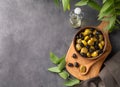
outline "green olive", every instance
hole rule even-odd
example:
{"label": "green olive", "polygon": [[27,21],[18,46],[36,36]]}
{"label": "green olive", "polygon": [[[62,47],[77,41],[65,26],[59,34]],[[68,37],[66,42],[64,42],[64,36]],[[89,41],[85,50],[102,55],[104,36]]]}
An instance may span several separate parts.
{"label": "green olive", "polygon": [[98,55],[98,51],[94,51],[91,55],[93,57],[99,56]]}
{"label": "green olive", "polygon": [[94,45],[94,41],[90,40],[88,40],[87,44],[88,42],[88,45]]}
{"label": "green olive", "polygon": [[84,32],[84,36],[89,35],[91,33],[92,33],[90,29],[86,29]]}
{"label": "green olive", "polygon": [[82,32],[81,33],[84,37],[84,32]]}
{"label": "green olive", "polygon": [[85,47],[84,46],[81,50],[81,53],[87,53],[88,51],[89,50]]}
{"label": "green olive", "polygon": [[88,51],[87,56],[90,57],[91,57],[91,55]]}
{"label": "green olive", "polygon": [[84,40],[87,41],[89,40],[89,36],[85,36]]}
{"label": "green olive", "polygon": [[84,40],[82,40],[82,42],[84,45],[85,47],[87,44],[88,43]]}
{"label": "green olive", "polygon": [[103,41],[99,42],[102,44],[103,47],[105,44],[105,42]]}
{"label": "green olive", "polygon": [[76,42],[76,43],[80,44],[82,40],[81,39],[77,39]]}
{"label": "green olive", "polygon": [[98,40],[94,37],[93,40],[96,41]]}
{"label": "green olive", "polygon": [[101,35],[99,35],[99,41],[102,41],[103,40],[103,36]]}
{"label": "green olive", "polygon": [[91,41],[94,41],[94,38],[90,38]]}
{"label": "green olive", "polygon": [[76,44],[76,50],[79,51],[81,50],[81,48],[80,44]]}
{"label": "green olive", "polygon": [[103,46],[100,42],[98,45],[101,50],[103,47]]}
{"label": "green olive", "polygon": [[94,46],[90,46],[90,50],[91,49],[95,50],[95,47]]}
{"label": "green olive", "polygon": [[97,31],[95,29],[93,32],[94,36],[95,35]]}
{"label": "green olive", "polygon": [[86,66],[82,65],[80,67],[80,71],[81,73],[85,73],[86,71]]}

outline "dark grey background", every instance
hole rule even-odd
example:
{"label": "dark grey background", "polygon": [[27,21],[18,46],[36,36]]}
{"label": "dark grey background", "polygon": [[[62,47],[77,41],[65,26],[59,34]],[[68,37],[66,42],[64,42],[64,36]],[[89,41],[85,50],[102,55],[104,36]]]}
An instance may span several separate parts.
{"label": "dark grey background", "polygon": [[[78,30],[73,29],[70,25],[69,22],[69,15],[68,17],[69,12],[63,12],[61,8],[58,8],[54,5],[53,0],[0,0],[0,87],[64,87],[63,84],[64,81],[57,75],[49,72],[46,70],[51,66],[53,66],[49,59],[49,52],[51,51],[53,52],[60,57],[66,53],[68,49],[74,35]],[[100,23],[97,20],[97,12],[88,7],[82,7],[82,9],[85,14],[82,24],[82,27],[88,25],[92,25],[96,26]],[[110,38],[113,48],[111,55],[115,53],[119,50],[120,50],[120,31],[116,31],[110,34]]]}

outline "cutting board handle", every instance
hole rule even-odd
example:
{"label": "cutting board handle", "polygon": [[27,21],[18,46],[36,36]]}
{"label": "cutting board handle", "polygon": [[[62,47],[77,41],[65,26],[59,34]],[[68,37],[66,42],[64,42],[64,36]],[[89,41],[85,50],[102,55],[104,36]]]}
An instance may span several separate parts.
{"label": "cutting board handle", "polygon": [[[68,51],[66,55],[66,68],[70,74],[77,78],[81,80],[85,80],[98,76],[100,69],[104,61],[107,57],[111,51],[112,48],[110,43],[108,34],[108,32],[109,34],[108,29],[105,29],[109,23],[110,22],[104,21],[102,21],[99,25],[95,27],[94,26],[88,27],[90,26],[82,28],[81,29],[81,30],[77,32],[76,36],[79,32],[81,32],[82,29],[92,28],[96,28],[100,30],[103,34],[105,38],[104,37],[105,41],[105,45],[104,49],[105,49],[103,54],[98,58],[94,60],[86,59],[81,56],[80,55],[75,49],[74,39],[72,42]],[[86,67],[85,69],[85,73],[80,72],[79,68],[73,67],[72,68],[68,66],[68,63],[73,63],[73,64],[77,61],[80,65],[80,66],[82,65]],[[73,55],[74,52],[77,56],[77,59],[73,59],[72,55]]]}
{"label": "cutting board handle", "polygon": [[108,33],[108,29],[105,29],[109,23],[108,21],[103,21],[96,27],[101,30],[102,30],[107,33]]}

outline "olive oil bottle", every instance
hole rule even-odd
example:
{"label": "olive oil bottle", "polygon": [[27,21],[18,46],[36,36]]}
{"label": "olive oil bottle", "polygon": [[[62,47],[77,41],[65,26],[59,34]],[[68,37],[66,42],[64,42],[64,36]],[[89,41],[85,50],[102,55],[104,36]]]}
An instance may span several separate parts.
{"label": "olive oil bottle", "polygon": [[76,8],[72,11],[70,13],[70,20],[69,18],[70,24],[71,24],[73,28],[79,28],[81,25],[81,21],[83,17],[83,12],[82,14],[81,9],[77,7],[78,8]]}

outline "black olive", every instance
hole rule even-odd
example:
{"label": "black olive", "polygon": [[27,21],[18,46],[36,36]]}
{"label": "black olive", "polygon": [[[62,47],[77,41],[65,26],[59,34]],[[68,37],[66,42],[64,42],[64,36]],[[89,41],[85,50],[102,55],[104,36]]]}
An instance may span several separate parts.
{"label": "black olive", "polygon": [[79,67],[79,63],[77,61],[76,63],[75,61],[74,66],[78,68]]}
{"label": "black olive", "polygon": [[84,53],[80,53],[81,56],[86,57],[88,56]]}
{"label": "black olive", "polygon": [[84,47],[84,44],[82,43],[79,44],[81,45],[79,46]]}
{"label": "black olive", "polygon": [[77,35],[76,38],[77,39],[81,38]]}
{"label": "black olive", "polygon": [[94,46],[97,45],[98,45],[98,43],[100,42],[96,41],[94,42]]}
{"label": "black olive", "polygon": [[94,35],[92,33],[88,36],[90,37],[94,37]]}
{"label": "black olive", "polygon": [[70,67],[71,67],[75,66],[71,63],[68,63],[69,68]]}
{"label": "black olive", "polygon": [[99,39],[99,35],[95,35],[96,39]]}
{"label": "black olive", "polygon": [[79,36],[83,41],[84,37],[82,34],[79,34]]}
{"label": "black olive", "polygon": [[91,32],[92,31],[96,30],[94,28],[90,28]]}
{"label": "black olive", "polygon": [[96,34],[97,35],[101,34],[101,31],[97,31]]}
{"label": "black olive", "polygon": [[104,53],[103,52],[103,50],[101,48],[98,52],[98,54]]}
{"label": "black olive", "polygon": [[89,49],[90,47],[91,46],[87,45],[86,48]]}
{"label": "black olive", "polygon": [[91,53],[95,51],[93,49],[89,49],[90,54]]}
{"label": "black olive", "polygon": [[96,50],[99,50],[99,46],[97,45],[94,46]]}
{"label": "black olive", "polygon": [[77,58],[77,55],[75,53],[71,56],[74,58]]}

